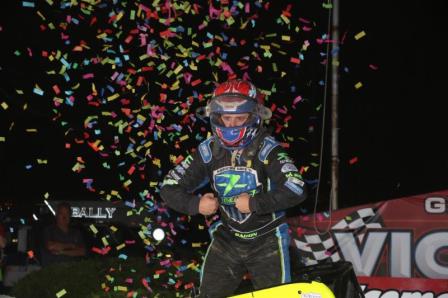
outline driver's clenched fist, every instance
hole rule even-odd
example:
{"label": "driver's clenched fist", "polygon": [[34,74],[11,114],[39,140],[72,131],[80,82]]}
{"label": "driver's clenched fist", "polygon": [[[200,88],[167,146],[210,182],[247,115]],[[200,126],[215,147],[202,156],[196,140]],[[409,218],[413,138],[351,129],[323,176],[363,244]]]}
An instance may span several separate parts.
{"label": "driver's clenched fist", "polygon": [[218,200],[214,195],[213,193],[206,193],[200,198],[199,207],[199,213],[203,215],[208,216],[214,214],[217,210],[219,206]]}

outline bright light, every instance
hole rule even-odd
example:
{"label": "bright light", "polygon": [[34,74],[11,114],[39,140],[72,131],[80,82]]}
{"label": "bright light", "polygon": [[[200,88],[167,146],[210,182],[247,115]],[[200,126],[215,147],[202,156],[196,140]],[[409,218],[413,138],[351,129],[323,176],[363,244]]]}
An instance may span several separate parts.
{"label": "bright light", "polygon": [[50,210],[54,216],[55,215],[56,215],[55,211],[54,210],[48,202],[47,200],[44,200],[44,202]]}
{"label": "bright light", "polygon": [[36,221],[38,221],[38,217],[33,213],[33,219]]}
{"label": "bright light", "polygon": [[165,237],[165,233],[162,229],[158,228],[156,228],[153,232],[153,237],[155,240],[160,241],[164,239]]}

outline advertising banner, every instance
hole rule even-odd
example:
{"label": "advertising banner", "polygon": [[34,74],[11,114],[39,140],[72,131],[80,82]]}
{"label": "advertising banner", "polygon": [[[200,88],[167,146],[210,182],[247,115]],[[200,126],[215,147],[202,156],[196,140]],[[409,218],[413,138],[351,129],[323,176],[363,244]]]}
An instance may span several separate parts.
{"label": "advertising banner", "polygon": [[403,278],[381,277],[365,277],[359,276],[358,280],[366,298],[435,298],[448,298],[448,280],[420,278]]}
{"label": "advertising banner", "polygon": [[397,291],[396,295],[404,291],[416,292],[415,296],[408,297],[419,297],[417,293],[431,293],[436,296],[422,295],[421,297],[440,297],[448,298],[444,293],[448,293],[448,191],[441,191],[432,193],[379,202],[335,211],[331,215],[327,212],[319,214],[302,216],[288,219],[293,232],[291,245],[297,249],[302,264],[306,266],[328,261],[335,262],[341,260],[350,261],[358,278],[362,281],[367,293],[376,293],[369,297],[390,297],[382,295],[388,291]]}

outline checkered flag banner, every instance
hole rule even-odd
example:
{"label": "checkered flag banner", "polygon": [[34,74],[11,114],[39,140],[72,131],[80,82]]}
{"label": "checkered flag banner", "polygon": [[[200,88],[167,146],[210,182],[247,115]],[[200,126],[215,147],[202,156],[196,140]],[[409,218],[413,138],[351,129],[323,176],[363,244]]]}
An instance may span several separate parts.
{"label": "checkered flag banner", "polygon": [[[332,262],[338,262],[341,258],[332,237],[331,232],[328,232],[324,234],[308,234],[299,235],[294,241],[299,251],[301,262],[306,266],[317,264],[330,258]],[[377,229],[383,227],[383,222],[379,214],[372,208],[362,208],[346,216],[341,220],[332,226],[330,230],[352,230],[355,235],[357,235],[359,241],[362,242],[365,232],[369,229]]]}

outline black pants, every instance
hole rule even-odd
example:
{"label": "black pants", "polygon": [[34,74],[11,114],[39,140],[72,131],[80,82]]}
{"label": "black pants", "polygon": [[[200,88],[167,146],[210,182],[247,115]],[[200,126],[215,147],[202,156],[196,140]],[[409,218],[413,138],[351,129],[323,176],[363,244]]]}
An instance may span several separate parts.
{"label": "black pants", "polygon": [[287,224],[283,224],[268,234],[251,240],[243,240],[235,238],[227,229],[222,226],[212,235],[213,239],[207,252],[201,273],[201,283],[199,293],[199,297],[204,298],[215,298],[231,296],[237,288],[246,272],[250,273],[252,283],[255,289],[263,288],[285,283],[290,281],[289,241],[288,228]]}

